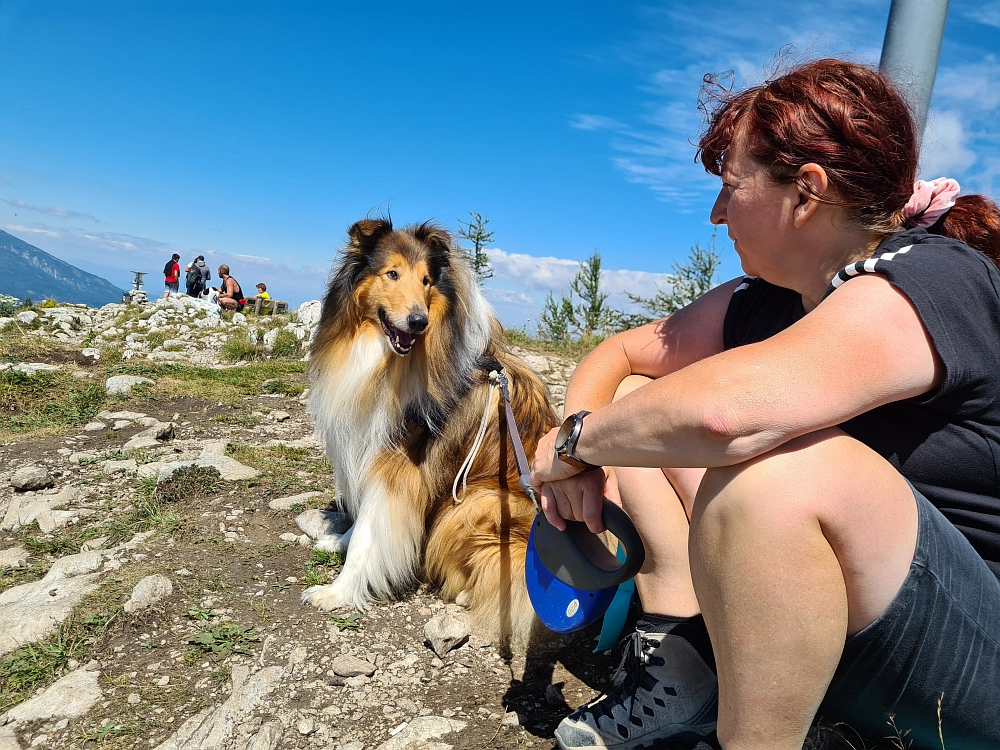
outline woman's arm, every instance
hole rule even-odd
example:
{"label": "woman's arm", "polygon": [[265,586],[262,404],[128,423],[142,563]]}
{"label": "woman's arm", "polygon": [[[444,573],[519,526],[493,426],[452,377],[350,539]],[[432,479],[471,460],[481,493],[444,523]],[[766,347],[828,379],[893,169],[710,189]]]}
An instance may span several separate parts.
{"label": "woman's arm", "polygon": [[[795,437],[838,424],[881,405],[929,392],[941,383],[945,370],[912,303],[883,277],[874,274],[858,277],[840,287],[802,320],[768,340],[717,354],[663,377],[587,417],[576,450],[582,460],[601,465],[664,467],[711,467],[741,463],[774,448]],[[542,470],[532,480],[540,483],[566,475],[560,466]]]}
{"label": "woman's arm", "polygon": [[604,341],[585,357],[574,372],[567,389],[565,413],[572,414],[584,409],[592,411],[610,404],[619,385],[628,375],[642,375],[652,378],[658,378],[723,350],[722,324],[733,292],[741,278],[720,285],[686,307],[664,319],[616,335]]}

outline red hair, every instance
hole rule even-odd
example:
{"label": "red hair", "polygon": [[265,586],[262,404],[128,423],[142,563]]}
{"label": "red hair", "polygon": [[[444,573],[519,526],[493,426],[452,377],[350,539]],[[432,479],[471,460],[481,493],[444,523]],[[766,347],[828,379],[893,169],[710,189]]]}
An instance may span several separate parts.
{"label": "red hair", "polygon": [[[708,124],[700,139],[696,157],[710,174],[721,175],[723,155],[737,142],[756,163],[763,165],[774,184],[798,184],[802,193],[843,208],[852,222],[867,230],[887,235],[905,227],[902,210],[912,193],[917,169],[918,149],[912,119],[905,100],[885,74],[866,66],[832,58],[808,62],[765,84],[736,93],[722,84],[720,76],[706,75],[699,104]],[[1000,209],[984,196],[962,196],[953,209],[928,231],[962,240],[1000,265]],[[816,196],[810,185],[795,174],[806,163],[818,163],[826,172],[834,195]]]}

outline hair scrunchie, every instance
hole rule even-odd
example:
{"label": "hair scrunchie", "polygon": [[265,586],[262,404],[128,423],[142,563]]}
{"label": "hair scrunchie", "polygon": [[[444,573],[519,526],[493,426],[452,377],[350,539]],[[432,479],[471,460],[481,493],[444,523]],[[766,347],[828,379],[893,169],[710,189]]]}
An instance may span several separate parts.
{"label": "hair scrunchie", "polygon": [[914,226],[931,227],[938,219],[955,205],[956,199],[960,191],[959,183],[955,179],[942,177],[930,181],[918,180],[914,185],[913,193],[903,209],[903,215]]}

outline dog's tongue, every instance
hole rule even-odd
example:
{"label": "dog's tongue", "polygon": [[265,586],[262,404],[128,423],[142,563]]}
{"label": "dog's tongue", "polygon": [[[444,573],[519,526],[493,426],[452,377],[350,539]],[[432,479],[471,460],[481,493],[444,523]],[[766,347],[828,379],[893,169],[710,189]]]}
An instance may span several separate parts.
{"label": "dog's tongue", "polygon": [[397,339],[399,346],[403,349],[409,349],[412,345],[413,341],[413,337],[412,335],[401,330],[397,329]]}

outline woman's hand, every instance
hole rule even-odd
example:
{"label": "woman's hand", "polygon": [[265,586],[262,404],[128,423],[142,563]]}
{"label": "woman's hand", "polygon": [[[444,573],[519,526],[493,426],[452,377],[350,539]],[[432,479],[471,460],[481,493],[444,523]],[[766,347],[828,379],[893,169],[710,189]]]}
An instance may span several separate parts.
{"label": "woman's hand", "polygon": [[558,430],[554,429],[540,440],[532,466],[531,483],[540,493],[542,510],[550,523],[559,530],[566,530],[565,519],[585,522],[592,533],[599,533],[605,530],[603,523],[603,501],[605,496],[620,505],[614,473],[610,467],[584,472],[559,460],[554,451],[555,438]]}

